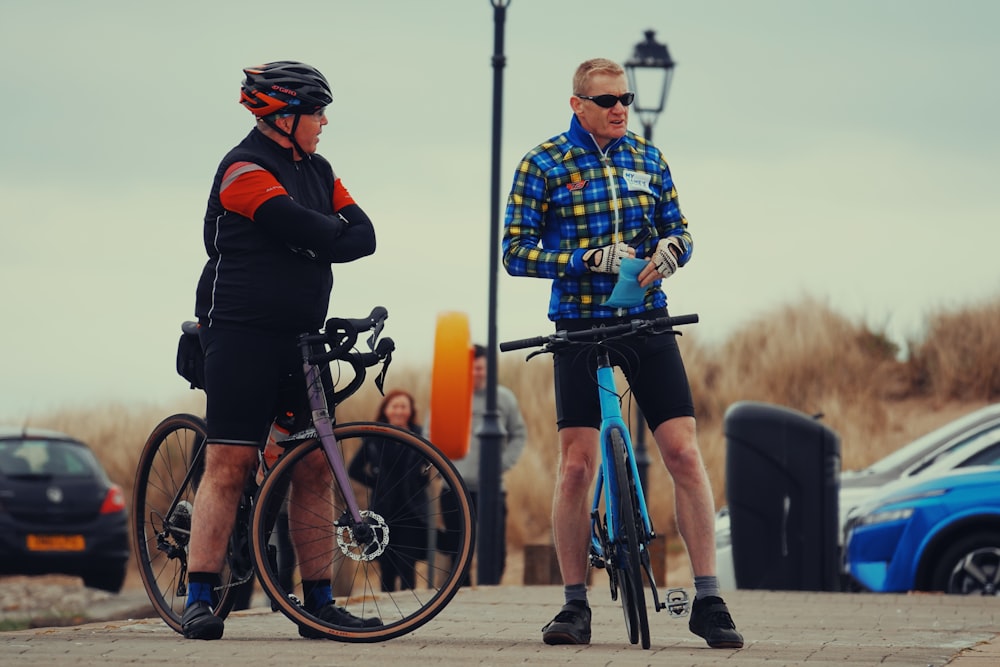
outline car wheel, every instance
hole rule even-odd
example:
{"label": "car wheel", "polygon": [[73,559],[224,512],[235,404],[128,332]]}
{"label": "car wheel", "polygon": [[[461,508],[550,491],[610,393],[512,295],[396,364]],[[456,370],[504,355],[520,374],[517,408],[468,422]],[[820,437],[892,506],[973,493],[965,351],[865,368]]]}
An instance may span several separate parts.
{"label": "car wheel", "polygon": [[94,570],[82,573],[83,584],[87,587],[107,591],[113,593],[119,593],[123,586],[126,576],[126,566],[123,564],[108,569]]}
{"label": "car wheel", "polygon": [[932,586],[933,590],[943,591],[950,594],[964,594],[997,595],[1000,587],[1000,534],[993,532],[979,532],[959,540],[945,552],[938,562],[934,572]]}

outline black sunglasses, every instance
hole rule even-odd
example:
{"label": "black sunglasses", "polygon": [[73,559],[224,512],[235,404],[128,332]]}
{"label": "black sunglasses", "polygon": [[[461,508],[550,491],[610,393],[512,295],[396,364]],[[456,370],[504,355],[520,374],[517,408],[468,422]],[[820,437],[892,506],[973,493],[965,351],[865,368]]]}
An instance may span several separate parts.
{"label": "black sunglasses", "polygon": [[608,109],[612,108],[619,102],[626,107],[630,106],[634,100],[635,94],[631,92],[626,92],[620,96],[616,96],[611,94],[606,94],[594,96],[590,96],[578,94],[576,96],[581,99],[592,101],[600,107]]}

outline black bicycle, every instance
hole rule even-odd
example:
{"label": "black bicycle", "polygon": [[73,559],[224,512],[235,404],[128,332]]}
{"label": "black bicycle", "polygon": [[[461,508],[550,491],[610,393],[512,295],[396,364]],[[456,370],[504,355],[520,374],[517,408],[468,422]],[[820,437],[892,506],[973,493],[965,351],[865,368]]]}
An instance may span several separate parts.
{"label": "black bicycle", "polygon": [[[381,393],[394,345],[390,338],[379,339],[387,313],[379,306],[366,319],[330,319],[322,332],[299,336],[312,415],[312,427],[292,434],[281,443],[285,451],[258,484],[254,474],[248,476],[214,606],[216,616],[225,617],[235,605],[238,589],[256,576],[273,607],[311,634],[348,642],[372,642],[390,639],[415,630],[440,613],[456,593],[474,555],[475,520],[465,483],[448,458],[429,441],[406,430],[375,422],[335,424],[328,410],[356,392],[366,379],[366,369],[383,364],[375,383]],[[175,414],[163,420],[148,437],[139,460],[133,494],[132,533],[142,582],[157,613],[170,626],[179,632],[187,594],[187,551],[198,483],[203,469],[206,431],[204,419],[190,414]],[[383,624],[359,628],[333,624],[307,612],[301,603],[302,570],[328,572],[337,602],[359,618],[377,616]],[[418,561],[414,588],[398,591],[382,591],[379,565]],[[320,493],[308,493],[294,484],[295,470],[299,466],[328,466],[329,482]],[[351,379],[340,389],[325,388],[321,371],[332,362]],[[290,544],[301,541],[307,534],[313,556],[308,564],[300,562]],[[346,462],[370,472],[363,484],[350,480]],[[426,541],[393,539],[395,534],[424,533]],[[365,351],[356,350],[357,335],[371,331]],[[399,479],[421,480],[404,486]],[[451,500],[442,506],[441,497],[448,494]]]}

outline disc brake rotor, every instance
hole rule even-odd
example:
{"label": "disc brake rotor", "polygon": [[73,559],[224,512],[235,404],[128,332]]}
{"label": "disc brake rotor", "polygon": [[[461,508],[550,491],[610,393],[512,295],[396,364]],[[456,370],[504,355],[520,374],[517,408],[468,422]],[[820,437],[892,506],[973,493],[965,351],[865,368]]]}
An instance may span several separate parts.
{"label": "disc brake rotor", "polygon": [[364,532],[369,534],[360,539],[349,522],[337,521],[337,543],[342,553],[347,557],[356,561],[371,561],[379,557],[385,550],[389,542],[389,528],[384,518],[380,515],[370,510],[362,510],[361,515],[366,526]]}

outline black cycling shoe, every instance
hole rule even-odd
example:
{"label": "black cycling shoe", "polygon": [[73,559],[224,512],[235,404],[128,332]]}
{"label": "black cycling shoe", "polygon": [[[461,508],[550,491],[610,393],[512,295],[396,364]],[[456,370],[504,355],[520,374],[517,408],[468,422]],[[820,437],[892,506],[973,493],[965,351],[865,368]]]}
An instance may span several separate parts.
{"label": "black cycling shoe", "polygon": [[[373,617],[363,618],[355,616],[344,608],[336,605],[333,600],[324,604],[319,610],[310,613],[328,623],[343,627],[356,629],[382,626],[381,618]],[[331,638],[326,634],[307,626],[300,626],[299,631],[300,636],[311,639]]]}
{"label": "black cycling shoe", "polygon": [[211,605],[204,601],[195,601],[185,608],[182,618],[182,633],[185,638],[190,639],[214,640],[222,638],[224,628],[224,622],[222,618],[215,616]]}
{"label": "black cycling shoe", "polygon": [[726,605],[721,598],[714,596],[709,596],[702,599],[696,597],[692,605],[691,615],[689,621],[689,629],[695,634],[704,638],[711,648],[742,648],[744,644],[743,637],[737,630]]}
{"label": "black cycling shoe", "polygon": [[573,600],[566,603],[553,620],[543,627],[542,631],[544,643],[550,645],[573,644],[589,644],[591,637],[591,610],[585,601]]}

